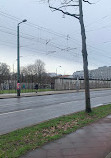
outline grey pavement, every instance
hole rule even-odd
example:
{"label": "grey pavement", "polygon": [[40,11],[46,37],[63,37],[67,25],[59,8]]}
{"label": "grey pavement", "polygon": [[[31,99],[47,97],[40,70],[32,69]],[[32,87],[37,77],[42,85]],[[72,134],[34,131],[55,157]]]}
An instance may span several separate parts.
{"label": "grey pavement", "polygon": [[[39,96],[49,95],[58,94],[62,94],[69,93],[78,92],[75,90],[64,90],[62,91],[49,91],[39,92],[35,93],[37,92],[25,93],[21,93],[21,96],[19,97],[26,97]],[[0,99],[13,98],[18,98],[16,93],[11,93],[13,94],[0,94]],[[80,90],[83,91],[85,90]]]}
{"label": "grey pavement", "polygon": [[22,158],[111,158],[111,119],[111,115],[107,116],[107,117],[100,120],[95,123],[93,123],[80,129],[75,132],[68,135],[66,135],[63,137],[62,138],[50,143],[48,143],[40,148],[37,149],[33,151],[28,152],[27,154],[21,157]]}
{"label": "grey pavement", "polygon": [[105,157],[106,158],[111,158],[111,152]]}

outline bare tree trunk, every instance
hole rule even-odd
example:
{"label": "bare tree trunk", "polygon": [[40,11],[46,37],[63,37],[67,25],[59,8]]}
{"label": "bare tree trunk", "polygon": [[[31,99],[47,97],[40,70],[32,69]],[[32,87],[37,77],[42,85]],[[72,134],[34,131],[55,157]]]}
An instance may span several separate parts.
{"label": "bare tree trunk", "polygon": [[82,42],[82,48],[83,62],[84,75],[85,87],[85,94],[86,108],[86,112],[89,112],[87,113],[91,112],[90,97],[89,86],[89,82],[88,67],[87,53],[86,42],[85,27],[84,26],[83,15],[82,4],[82,0],[79,0],[79,6],[80,18],[79,18],[81,30]]}

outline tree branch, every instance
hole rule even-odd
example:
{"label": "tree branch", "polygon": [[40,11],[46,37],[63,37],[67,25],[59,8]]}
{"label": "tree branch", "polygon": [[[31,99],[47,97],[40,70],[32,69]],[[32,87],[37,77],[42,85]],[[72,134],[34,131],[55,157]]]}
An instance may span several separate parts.
{"label": "tree branch", "polygon": [[73,0],[69,0],[71,1],[60,3],[63,4],[68,4],[72,2],[73,2]]}
{"label": "tree branch", "polygon": [[64,5],[58,8],[59,9],[65,7],[75,7],[80,5]]}
{"label": "tree branch", "polygon": [[92,3],[86,0],[82,0],[87,3],[92,4]]}
{"label": "tree branch", "polygon": [[57,8],[50,6],[50,5],[49,3],[49,8],[60,11],[61,12],[64,14],[75,17],[75,18],[79,19],[79,15],[75,14],[72,14],[68,12],[66,12],[59,8]]}

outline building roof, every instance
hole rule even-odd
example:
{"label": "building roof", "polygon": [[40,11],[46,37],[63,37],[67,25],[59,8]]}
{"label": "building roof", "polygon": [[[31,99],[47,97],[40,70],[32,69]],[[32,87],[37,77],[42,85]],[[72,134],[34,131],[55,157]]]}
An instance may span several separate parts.
{"label": "building roof", "polygon": [[71,78],[72,80],[73,76],[71,75],[65,75],[61,76],[58,76],[58,78],[62,79],[66,78],[65,79],[67,78],[70,79]]}

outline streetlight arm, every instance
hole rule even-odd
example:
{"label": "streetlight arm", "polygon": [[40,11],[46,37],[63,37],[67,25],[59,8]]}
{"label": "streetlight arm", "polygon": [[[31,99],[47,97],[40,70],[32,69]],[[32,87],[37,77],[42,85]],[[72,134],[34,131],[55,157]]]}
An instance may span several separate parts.
{"label": "streetlight arm", "polygon": [[22,21],[18,23],[18,26],[22,23],[26,22],[28,20],[25,19],[23,20]]}

